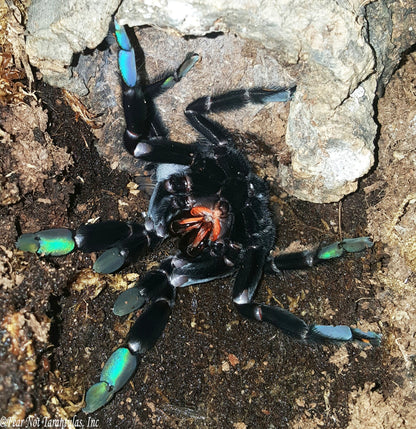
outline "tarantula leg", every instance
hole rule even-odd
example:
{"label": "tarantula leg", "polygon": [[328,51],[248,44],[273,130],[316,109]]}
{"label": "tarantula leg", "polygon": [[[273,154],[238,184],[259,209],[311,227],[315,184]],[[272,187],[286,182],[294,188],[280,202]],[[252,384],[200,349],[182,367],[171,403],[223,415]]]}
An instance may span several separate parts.
{"label": "tarantula leg", "polygon": [[177,287],[186,287],[195,284],[203,283],[228,276],[235,272],[235,268],[225,257],[212,255],[208,252],[204,252],[189,261],[183,258],[175,257],[172,262],[174,267],[172,274],[172,283]]}
{"label": "tarantula leg", "polygon": [[160,300],[149,305],[149,307],[137,320],[130,331],[127,346],[117,349],[110,357],[104,366],[99,382],[90,387],[85,397],[86,405],[82,410],[86,413],[90,413],[95,411],[105,405],[111,400],[115,393],[121,389],[128,381],[137,369],[139,356],[152,347],[162,333],[166,325],[171,312],[171,307],[166,301]]}
{"label": "tarantula leg", "polygon": [[158,136],[165,135],[166,133],[157,115],[153,104],[152,99],[161,94],[173,86],[183,78],[193,67],[199,59],[199,55],[194,53],[188,55],[185,60],[178,69],[159,81],[145,87],[141,82],[137,75],[135,53],[124,27],[120,25],[114,20],[116,39],[120,49],[118,55],[119,67],[122,79],[123,103],[126,125],[126,130],[124,134],[124,144],[127,149],[132,155],[138,142],[151,136]]}
{"label": "tarantula leg", "polygon": [[95,262],[93,266],[94,271],[106,274],[114,272],[121,268],[128,261],[133,260],[140,256],[146,251],[159,243],[160,239],[151,231],[146,230],[145,226],[140,224],[115,221],[108,221],[99,223],[82,225],[76,232],[74,237],[78,247],[81,251],[86,252],[104,251]]}
{"label": "tarantula leg", "polygon": [[[371,332],[362,332],[361,330],[342,325],[335,326],[327,325],[309,325],[303,320],[286,310],[279,307],[271,306],[252,302],[252,298],[256,289],[263,267],[262,262],[265,258],[260,248],[251,248],[246,253],[242,266],[237,275],[233,292],[233,300],[236,307],[240,314],[249,319],[270,323],[281,330],[288,335],[306,342],[327,343],[342,343],[355,341],[376,346],[380,345],[381,339],[381,335]],[[366,244],[364,239],[362,243],[357,239],[352,241],[348,241],[345,246],[349,251],[360,248]],[[338,249],[333,251],[327,246],[324,253],[328,250],[333,255],[340,252]]]}
{"label": "tarantula leg", "polygon": [[120,294],[115,303],[113,309],[114,315],[123,316],[141,308],[146,303],[164,296],[169,296],[171,287],[171,284],[169,276],[172,271],[172,258],[168,258],[160,264],[158,269],[152,270],[148,272],[141,278],[136,283],[133,287]]}
{"label": "tarantula leg", "polygon": [[[131,288],[122,293],[117,299],[114,305],[113,311],[116,315],[123,316],[142,307],[146,302],[156,303],[164,300],[173,306],[175,291],[175,287],[185,287],[191,285],[205,282],[230,275],[234,272],[233,266],[222,256],[211,256],[208,251],[190,260],[177,256],[168,258],[161,262],[158,268],[147,273]],[[145,351],[151,346],[141,345],[137,347],[141,350]],[[132,329],[129,341],[135,342]],[[145,340],[139,339],[142,343]]]}
{"label": "tarantula leg", "polygon": [[161,239],[151,231],[147,231],[144,225],[117,221],[108,221],[95,224],[83,224],[75,231],[68,229],[55,229],[45,230],[34,233],[22,234],[16,242],[16,247],[21,250],[48,256],[60,256],[68,254],[76,248],[84,252],[105,251],[94,263],[93,269],[100,273],[110,273],[116,271],[130,259],[134,259],[150,247],[155,246]]}
{"label": "tarantula leg", "polygon": [[124,136],[124,143],[127,150],[131,153],[135,146],[138,139],[148,134],[148,118],[149,112],[145,97],[137,75],[135,53],[124,27],[119,25],[114,19],[115,29],[115,34],[117,42],[119,46],[118,60],[122,81],[123,103],[126,125],[126,130]]}
{"label": "tarantula leg", "polygon": [[122,388],[136,371],[140,355],[142,355],[153,346],[161,335],[168,321],[171,311],[172,304],[165,299],[161,298],[159,300],[152,302],[136,321],[129,333],[126,346],[118,349],[112,354],[106,363],[101,374],[99,382],[90,387],[85,397],[86,405],[82,410],[86,413],[90,413],[95,411],[109,402],[117,391]]}
{"label": "tarantula leg", "polygon": [[236,277],[233,289],[233,300],[236,305],[250,302],[255,292],[263,272],[263,267],[266,255],[266,252],[261,248],[249,248],[244,257],[244,261]]}
{"label": "tarantula leg", "polygon": [[174,86],[178,82],[190,71],[199,60],[200,56],[195,53],[189,53],[186,57],[182,64],[178,68],[178,69],[172,73],[167,73],[167,76],[160,80],[156,82],[146,86],[144,89],[145,96],[148,97],[155,98]]}
{"label": "tarantula leg", "polygon": [[270,323],[281,330],[288,335],[302,341],[314,343],[335,343],[358,342],[364,344],[370,344],[373,346],[379,346],[381,341],[381,335],[370,331],[364,332],[358,329],[343,325],[334,326],[330,325],[307,325],[306,322],[288,311],[279,307],[265,305],[252,302],[244,304],[236,304],[238,311],[245,317],[249,319]]}
{"label": "tarantula leg", "polygon": [[149,139],[137,141],[132,153],[135,157],[149,162],[161,164],[163,163],[167,163],[183,165],[190,165],[196,148],[195,144],[186,144],[172,141],[164,137],[154,137]]}
{"label": "tarantula leg", "polygon": [[281,87],[266,89],[268,88],[256,88],[231,91],[214,97],[208,96],[202,97],[194,101],[187,106],[185,113],[188,120],[193,127],[210,141],[218,145],[227,144],[229,137],[228,132],[217,123],[206,118],[204,115],[214,113],[242,108],[248,103],[265,104],[271,102],[285,102],[291,100],[295,91],[296,86],[287,88]]}
{"label": "tarantula leg", "polygon": [[360,238],[345,239],[339,242],[336,242],[329,245],[312,250],[282,254],[270,259],[266,264],[266,270],[270,271],[279,272],[280,270],[299,269],[309,268],[313,266],[331,259],[340,257],[347,253],[356,253],[372,247],[373,243],[369,237],[358,237]]}
{"label": "tarantula leg", "polygon": [[136,370],[140,356],[149,350],[156,342],[163,332],[170,316],[175,297],[175,288],[170,282],[171,258],[161,263],[160,269],[149,272],[133,289],[137,290],[140,298],[133,306],[128,302],[135,293],[123,293],[115,303],[114,310],[116,314],[126,314],[140,307],[146,302],[150,300],[148,307],[139,317],[129,332],[125,346],[118,349],[112,354],[104,366],[99,382],[90,387],[86,395],[86,407],[82,410],[86,413],[93,412],[108,403],[117,391],[121,389],[128,381]]}
{"label": "tarantula leg", "polygon": [[168,298],[173,302],[173,291],[172,287],[185,287],[191,285],[210,281],[211,280],[224,277],[233,273],[234,269],[226,259],[222,256],[213,256],[206,253],[190,260],[177,256],[168,258],[161,262],[158,268],[148,272],[131,288],[123,292],[117,299],[114,305],[113,312],[120,317],[140,308],[149,301],[154,302],[163,297]]}
{"label": "tarantula leg", "polygon": [[249,103],[260,104],[265,104],[271,102],[285,102],[291,100],[295,91],[296,87],[288,87],[269,88],[256,88],[235,90],[215,96],[207,96],[199,98],[188,105],[187,111],[204,114],[223,112],[242,108]]}

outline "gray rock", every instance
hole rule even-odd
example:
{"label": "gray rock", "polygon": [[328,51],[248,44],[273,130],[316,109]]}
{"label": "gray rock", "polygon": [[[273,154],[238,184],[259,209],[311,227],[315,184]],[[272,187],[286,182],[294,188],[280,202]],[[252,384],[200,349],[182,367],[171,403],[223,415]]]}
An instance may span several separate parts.
{"label": "gray rock", "polygon": [[[382,0],[367,5],[360,0],[342,1],[316,0],[312,3],[301,0],[269,0],[261,2],[243,2],[236,0],[215,0],[208,2],[193,0],[150,1],[124,0],[116,13],[120,23],[132,26],[149,25],[166,29],[168,37],[156,36],[153,29],[143,29],[140,37],[158,39],[158,43],[144,47],[146,62],[156,61],[155,69],[149,74],[159,74],[166,67],[175,68],[183,56],[177,48],[194,50],[202,54],[203,59],[195,75],[199,79],[186,79],[186,89],[180,84],[181,94],[172,92],[172,99],[183,102],[204,94],[241,86],[288,84],[292,79],[276,65],[282,63],[297,84],[297,94],[291,103],[286,136],[286,152],[291,159],[275,169],[275,157],[270,157],[270,169],[276,171],[276,178],[287,191],[303,199],[318,202],[336,201],[357,188],[357,179],[369,171],[374,161],[374,140],[377,132],[373,108],[377,85],[380,90],[390,77],[400,58],[400,54],[415,40],[414,30],[409,30],[404,40],[395,33],[395,15],[400,16],[401,26],[410,28],[416,13],[403,1],[400,9],[392,1]],[[83,94],[96,90],[81,69],[69,67],[74,54],[96,46],[105,38],[112,15],[118,7],[118,2],[112,0],[89,2],[83,0],[59,1],[34,0],[31,4],[27,29],[27,47],[31,62],[40,69],[49,83]],[[226,124],[241,131],[249,131],[246,127],[258,121],[258,107],[227,117]],[[276,154],[280,153],[278,140],[267,140],[274,131],[269,127],[270,133],[265,132],[261,135]],[[176,102],[161,100],[161,110],[167,112],[177,109]],[[196,36],[211,34],[211,38],[201,37],[182,39],[182,34]],[[92,103],[98,110],[105,109],[95,98]],[[107,147],[106,132],[102,132],[103,148]],[[224,36],[213,38],[218,32],[225,32]]]}
{"label": "gray rock", "polygon": [[74,54],[80,53],[86,48],[94,49],[105,37],[108,32],[111,17],[118,5],[118,0],[99,0],[92,2],[85,0],[66,1],[62,0],[33,0],[29,8],[26,43],[28,55],[32,64],[40,69],[46,81],[52,85],[62,87],[80,94],[88,93],[85,83],[77,79],[75,68],[69,67],[72,63]]}

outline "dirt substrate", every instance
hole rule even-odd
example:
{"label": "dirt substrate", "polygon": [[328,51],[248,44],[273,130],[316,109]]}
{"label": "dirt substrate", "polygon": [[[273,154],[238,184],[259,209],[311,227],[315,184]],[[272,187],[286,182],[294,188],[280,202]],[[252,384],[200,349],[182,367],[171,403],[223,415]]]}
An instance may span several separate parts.
{"label": "dirt substrate", "polygon": [[[358,428],[416,427],[414,384],[416,347],[415,230],[416,56],[409,55],[378,104],[379,135],[377,168],[361,182],[360,190],[338,204],[318,205],[294,200],[271,183],[271,208],[278,226],[277,249],[310,245],[369,234],[376,242],[372,250],[303,272],[287,272],[279,276],[265,275],[256,300],[283,306],[312,322],[350,325],[384,334],[381,348],[361,348],[351,344],[340,347],[303,345],[286,337],[272,327],[243,320],[234,310],[231,299],[231,278],[178,291],[176,306],[167,329],[155,347],[145,355],[130,383],[104,408],[87,417],[81,410],[86,389],[98,380],[100,369],[115,348],[120,346],[135,316],[120,319],[111,313],[114,299],[148,268],[175,250],[172,242],[114,276],[96,275],[91,270],[93,255],[75,253],[59,258],[42,258],[17,251],[13,244],[20,233],[55,227],[74,228],[92,218],[141,220],[149,197],[136,184],[144,182],[141,169],[127,173],[113,169],[97,154],[90,129],[68,106],[61,91],[38,82],[35,92],[1,107],[0,184],[0,319],[0,415],[28,423],[29,418],[51,423],[53,419],[68,419],[68,428],[82,424],[103,428],[153,427],[158,428]],[[245,148],[260,176],[269,167],[261,161],[269,155],[263,143],[240,134],[237,140]]]}

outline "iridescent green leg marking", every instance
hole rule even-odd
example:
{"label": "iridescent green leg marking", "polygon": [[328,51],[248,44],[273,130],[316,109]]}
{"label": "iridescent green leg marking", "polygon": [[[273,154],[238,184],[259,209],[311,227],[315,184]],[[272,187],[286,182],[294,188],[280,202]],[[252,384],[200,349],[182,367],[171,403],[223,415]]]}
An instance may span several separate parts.
{"label": "iridescent green leg marking", "polygon": [[116,20],[114,20],[115,26],[115,31],[116,39],[120,48],[118,55],[119,67],[123,80],[128,87],[132,88],[136,85],[137,77],[135,54],[124,27],[119,25]]}
{"label": "iridescent green leg marking", "polygon": [[339,242],[333,243],[318,250],[317,255],[317,259],[325,260],[339,257],[346,253],[352,253],[359,252],[372,247],[374,243],[373,243],[369,237],[359,237],[357,238],[349,239],[345,239]]}
{"label": "iridescent green leg marking", "polygon": [[199,60],[200,56],[195,53],[188,55],[184,61],[178,69],[174,74],[175,75],[168,76],[165,80],[161,85],[161,89],[165,90],[170,88],[174,86],[174,84],[184,77],[193,67]]}
{"label": "iridescent green leg marking", "polygon": [[36,233],[32,233],[22,234],[16,242],[16,247],[21,250],[39,254],[40,255],[61,256],[70,253],[75,247],[75,243],[72,231],[68,229],[50,229],[48,230],[40,231]]}
{"label": "iridescent green leg marking", "polygon": [[115,393],[123,387],[135,372],[137,365],[137,357],[132,354],[129,349],[124,347],[116,350],[110,357],[105,364],[100,377],[100,381],[89,388],[85,397],[86,405],[82,410],[86,413],[92,413],[106,404],[111,400]]}

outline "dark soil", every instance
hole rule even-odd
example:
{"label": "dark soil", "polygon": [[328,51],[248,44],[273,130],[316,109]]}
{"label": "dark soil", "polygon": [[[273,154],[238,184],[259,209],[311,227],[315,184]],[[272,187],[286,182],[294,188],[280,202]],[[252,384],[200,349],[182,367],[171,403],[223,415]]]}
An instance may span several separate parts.
{"label": "dark soil", "polygon": [[[232,280],[227,279],[179,291],[176,306],[166,331],[155,347],[143,359],[134,378],[107,406],[92,415],[100,427],[196,427],[286,427],[306,416],[324,427],[345,427],[349,419],[349,394],[370,382],[381,392],[388,391],[393,376],[386,373],[384,349],[360,348],[350,344],[339,350],[334,346],[311,346],[297,343],[269,326],[242,320],[234,310],[231,299]],[[78,253],[55,259],[14,252],[12,272],[20,277],[15,287],[0,290],[2,320],[8,320],[18,313],[18,318],[3,325],[4,340],[0,344],[4,382],[0,401],[2,415],[65,416],[87,422],[87,416],[81,411],[83,396],[90,385],[97,381],[102,365],[114,349],[122,343],[131,320],[125,322],[112,314],[112,306],[117,295],[115,283],[129,272],[141,274],[152,261],[157,261],[173,250],[169,243],[158,254],[150,255],[132,267],[124,269],[116,282],[109,276],[96,276],[90,270],[91,256]],[[37,94],[49,116],[48,132],[56,146],[63,148],[71,155],[73,165],[44,181],[44,191],[28,191],[18,202],[1,207],[3,245],[10,250],[19,233],[57,226],[74,228],[92,218],[111,219],[124,218],[139,219],[147,204],[145,193],[134,196],[129,194],[127,184],[135,179],[128,174],[111,169],[95,152],[94,139],[86,125],[75,117],[71,109],[62,101],[61,91],[40,83]],[[378,313],[374,290],[368,280],[383,261],[377,245],[372,250],[321,266],[306,272],[287,272],[279,276],[265,275],[256,299],[289,308],[310,322],[358,325],[369,322],[375,327]],[[272,189],[271,208],[278,224],[277,248],[284,249],[297,239],[300,245],[312,245],[365,234],[367,201],[364,192],[360,191],[345,199],[342,204],[316,205],[292,199],[277,189]],[[45,330],[50,325],[47,343],[40,341],[29,322],[33,316]],[[34,349],[29,353],[23,349],[26,341]],[[10,353],[13,342],[19,344],[14,353]],[[340,209],[342,214],[341,229],[339,223]]]}

